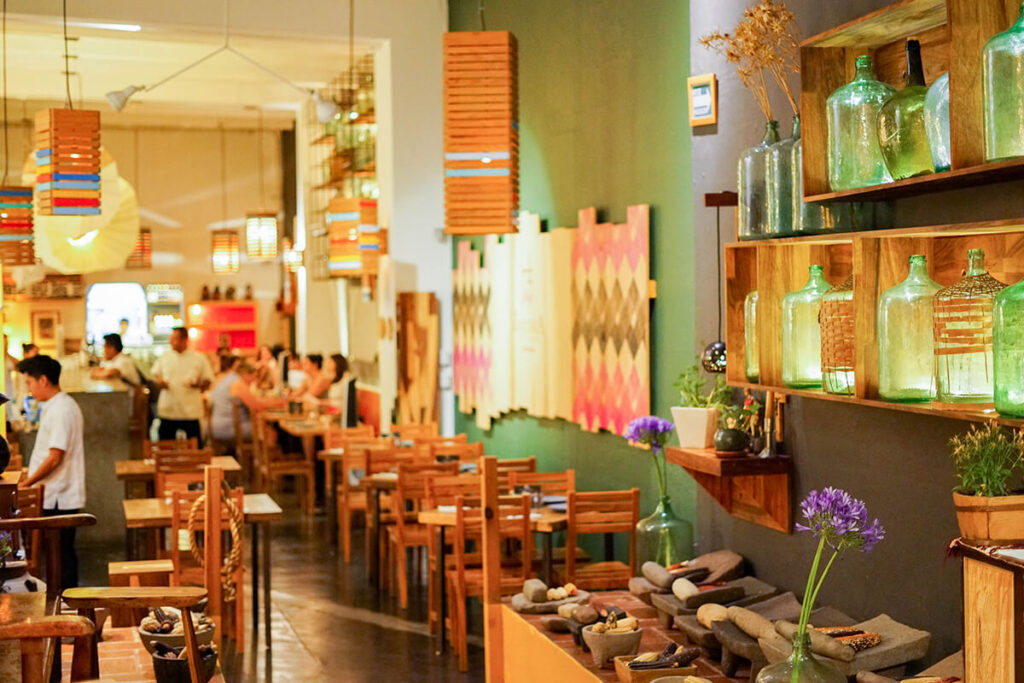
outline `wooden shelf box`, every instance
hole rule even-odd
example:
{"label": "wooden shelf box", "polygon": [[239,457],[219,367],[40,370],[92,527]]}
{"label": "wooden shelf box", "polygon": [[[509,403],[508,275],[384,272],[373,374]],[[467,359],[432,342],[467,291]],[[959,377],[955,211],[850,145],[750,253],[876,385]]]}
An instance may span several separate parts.
{"label": "wooden shelf box", "polygon": [[257,303],[253,301],[206,301],[186,306],[187,316],[187,324],[193,348],[201,352],[214,352],[218,349],[220,335],[227,335],[229,347],[242,351],[255,351],[258,343],[258,316]]}

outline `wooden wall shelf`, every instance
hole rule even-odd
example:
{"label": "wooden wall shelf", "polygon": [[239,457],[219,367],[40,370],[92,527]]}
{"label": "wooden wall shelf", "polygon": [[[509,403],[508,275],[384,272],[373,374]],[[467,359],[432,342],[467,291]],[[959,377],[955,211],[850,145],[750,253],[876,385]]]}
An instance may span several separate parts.
{"label": "wooden wall shelf", "polygon": [[748,457],[732,458],[718,458],[713,450],[687,449],[671,446],[666,448],[666,461],[683,467],[727,512],[741,519],[788,534],[791,527],[789,474],[792,462],[786,456],[764,459]]}

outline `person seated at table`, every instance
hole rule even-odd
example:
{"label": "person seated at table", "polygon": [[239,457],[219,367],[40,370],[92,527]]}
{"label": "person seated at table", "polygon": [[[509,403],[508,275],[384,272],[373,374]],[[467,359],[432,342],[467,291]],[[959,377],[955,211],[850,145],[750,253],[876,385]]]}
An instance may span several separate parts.
{"label": "person seated at table", "polygon": [[210,397],[211,412],[210,423],[210,435],[215,441],[233,446],[236,439],[234,419],[235,405],[239,408],[239,427],[241,439],[249,439],[252,435],[252,412],[283,407],[288,401],[284,398],[265,398],[256,395],[250,388],[256,376],[257,368],[246,360],[238,361],[212,391]]}
{"label": "person seated at table", "polygon": [[334,353],[327,359],[325,374],[331,378],[331,382],[328,388],[326,401],[333,408],[339,409],[340,413],[339,424],[346,427],[352,427],[357,426],[358,419],[357,412],[357,400],[355,378],[349,371],[349,365],[346,358],[341,353]]}
{"label": "person seated at table", "polygon": [[304,356],[300,365],[304,376],[302,383],[292,392],[291,397],[295,399],[309,398],[324,399],[331,383],[331,377],[322,372],[323,364],[323,355],[316,353],[311,353]]}
{"label": "person seated at table", "polygon": [[296,391],[304,384],[306,376],[302,368],[302,361],[300,357],[289,351],[285,351],[283,361],[284,372],[284,382],[287,386],[289,395]]}
{"label": "person seated at table", "polygon": [[279,371],[274,348],[267,345],[261,345],[258,350],[254,365],[256,369],[255,383],[258,388],[264,391],[273,391],[278,386],[279,378]]}
{"label": "person seated at table", "polygon": [[94,379],[104,380],[116,383],[122,383],[134,387],[139,385],[141,381],[138,371],[131,356],[123,352],[123,343],[120,335],[116,333],[104,334],[104,345],[103,349],[104,359],[98,367],[94,367],[90,372],[90,376]]}
{"label": "person seated at table", "polygon": [[220,384],[222,380],[230,375],[236,366],[241,361],[241,357],[230,354],[226,354],[217,356],[218,369],[213,379],[212,387],[216,388]]}

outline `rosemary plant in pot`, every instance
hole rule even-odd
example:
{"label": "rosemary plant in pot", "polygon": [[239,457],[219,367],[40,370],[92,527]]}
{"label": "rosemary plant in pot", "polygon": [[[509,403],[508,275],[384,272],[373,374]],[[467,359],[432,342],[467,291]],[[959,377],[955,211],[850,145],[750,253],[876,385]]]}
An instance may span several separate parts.
{"label": "rosemary plant in pot", "polygon": [[[870,521],[865,504],[842,490],[829,487],[821,491],[811,491],[801,504],[801,514],[807,524],[796,524],[797,530],[810,533],[819,539],[807,582],[792,653],[788,659],[766,667],[760,671],[756,679],[757,683],[846,683],[846,676],[814,656],[811,651],[808,629],[810,615],[825,578],[840,553],[853,550],[869,553],[884,537],[885,531],[877,519]],[[822,561],[827,548],[831,553],[822,570]]]}
{"label": "rosemary plant in pot", "polygon": [[674,385],[680,391],[680,405],[671,407],[671,411],[681,447],[703,449],[712,447],[720,410],[728,403],[731,392],[723,375],[716,375],[714,384],[710,391],[706,391],[706,382],[699,363],[695,363],[682,371]]}
{"label": "rosemary plant in pot", "polygon": [[654,416],[635,418],[628,426],[623,436],[630,442],[649,445],[659,487],[659,501],[653,513],[636,524],[638,564],[652,560],[666,567],[693,558],[694,537],[691,523],[676,516],[672,508],[667,489],[667,465],[664,455],[664,445],[673,429],[673,422]]}
{"label": "rosemary plant in pot", "polygon": [[982,426],[974,425],[967,434],[955,437],[951,441],[953,465],[960,484],[952,493],[961,535],[970,542],[982,545],[993,545],[1024,542],[1024,495],[1020,492],[1024,467],[1024,431],[1004,429],[993,423]]}

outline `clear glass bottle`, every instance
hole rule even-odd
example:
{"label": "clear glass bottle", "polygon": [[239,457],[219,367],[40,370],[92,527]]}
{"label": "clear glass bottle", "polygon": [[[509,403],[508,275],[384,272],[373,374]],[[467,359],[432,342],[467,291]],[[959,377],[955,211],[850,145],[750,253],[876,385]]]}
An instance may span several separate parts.
{"label": "clear glass bottle", "polygon": [[853,395],[855,387],[855,342],[854,333],[855,321],[853,299],[853,278],[852,273],[844,282],[831,289],[823,296],[819,318],[820,322],[822,370],[822,386],[825,391],[832,394]]}
{"label": "clear glass bottle", "polygon": [[792,213],[792,232],[799,234],[816,234],[849,229],[851,221],[850,212],[850,204],[839,202],[819,203],[805,203],[803,199],[802,141],[798,138],[791,149],[792,159],[791,165],[793,174]]}
{"label": "clear glass bottle", "polygon": [[792,198],[794,181],[793,148],[800,138],[800,119],[798,115],[793,117],[793,126],[791,136],[771,145],[767,153],[767,174],[768,234],[776,236],[793,234],[793,209]]}
{"label": "clear glass bottle", "polygon": [[920,52],[920,43],[916,40],[908,40],[905,47],[907,64],[907,86],[892,96],[880,109],[877,122],[879,142],[886,165],[893,179],[898,180],[934,172],[925,124],[924,105],[927,92]]}
{"label": "clear glass bottle", "polygon": [[983,113],[986,160],[993,161],[1017,157],[1024,155],[1024,80],[1021,76],[1024,71],[1024,2],[1019,17],[1009,29],[991,38],[983,48]]}
{"label": "clear glass bottle", "polygon": [[819,321],[819,314],[823,295],[832,288],[824,278],[822,267],[813,264],[809,270],[809,278],[803,289],[785,294],[782,303],[782,377],[784,384],[792,388],[807,388],[820,387],[822,382],[821,365],[821,337]]}
{"label": "clear glass bottle", "polygon": [[865,54],[856,58],[856,75],[852,81],[833,92],[827,99],[828,151],[828,162],[830,186],[833,191],[843,190],[890,182],[892,178],[885,164],[879,143],[877,125],[878,113],[884,103],[896,92],[894,88],[876,79],[870,57]]}
{"label": "clear glass bottle", "polygon": [[688,521],[677,517],[673,510],[668,496],[662,496],[659,501],[653,514],[639,521],[636,526],[638,562],[653,561],[668,566],[692,559],[694,555],[694,533],[692,524]]}
{"label": "clear glass bottle", "polygon": [[745,375],[748,382],[759,383],[759,351],[757,327],[758,290],[753,290],[746,295],[744,303],[744,337],[745,359]]}
{"label": "clear glass bottle", "polygon": [[929,277],[925,255],[912,255],[909,260],[909,273],[902,283],[887,290],[879,297],[877,316],[878,354],[878,391],[883,399],[896,402],[928,402],[935,398],[935,363],[933,321],[933,308],[934,296],[942,288]]}
{"label": "clear glass bottle", "polygon": [[925,123],[933,166],[936,172],[943,172],[951,169],[949,107],[949,87],[948,72],[941,75],[928,89],[925,99],[924,111]]}
{"label": "clear glass bottle", "polygon": [[1001,291],[996,297],[993,322],[994,398],[996,409],[1003,415],[1024,418],[1024,279],[1016,284]]}
{"label": "clear glass bottle", "polygon": [[786,660],[767,666],[760,670],[756,678],[756,683],[846,683],[846,676],[812,654],[809,634],[797,634],[794,640],[791,656]]}
{"label": "clear glass bottle", "polygon": [[946,403],[968,403],[988,406],[993,403],[994,380],[992,344],[994,298],[1006,285],[991,277],[984,268],[984,252],[980,249],[971,249],[968,253],[969,266],[966,275],[953,285],[942,289],[935,294],[934,311],[935,349],[937,368],[937,400]]}
{"label": "clear glass bottle", "polygon": [[770,119],[766,124],[765,133],[760,143],[743,151],[738,159],[738,179],[737,183],[739,234],[741,239],[761,238],[768,233],[767,188],[766,180],[767,172],[767,152],[770,146],[779,141],[778,122]]}

